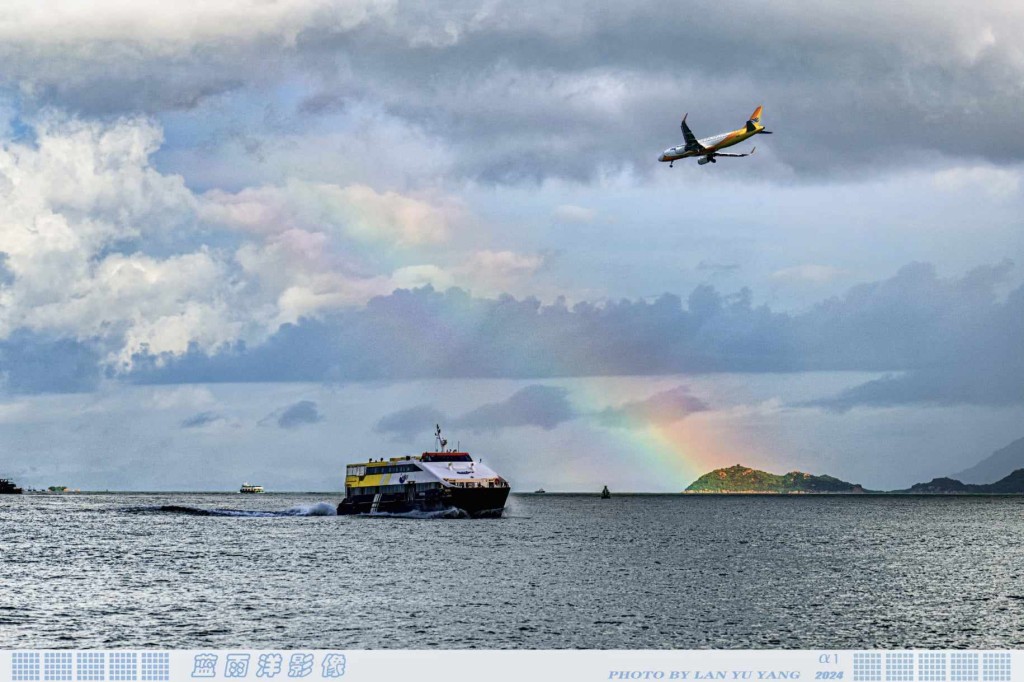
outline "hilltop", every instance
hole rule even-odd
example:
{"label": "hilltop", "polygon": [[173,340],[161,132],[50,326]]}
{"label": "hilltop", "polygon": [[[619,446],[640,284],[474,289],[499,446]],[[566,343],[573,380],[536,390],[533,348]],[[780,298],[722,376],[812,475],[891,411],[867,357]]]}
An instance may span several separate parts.
{"label": "hilltop", "polygon": [[758,493],[781,494],[834,493],[862,493],[867,492],[858,484],[852,484],[828,475],[817,475],[796,471],[780,475],[754,469],[738,464],[731,467],[717,469],[701,476],[683,492],[690,493]]}
{"label": "hilltop", "polygon": [[938,478],[926,483],[919,483],[906,490],[896,492],[916,494],[1024,494],[1024,469],[1018,469],[998,481],[988,484],[968,484],[952,478]]}

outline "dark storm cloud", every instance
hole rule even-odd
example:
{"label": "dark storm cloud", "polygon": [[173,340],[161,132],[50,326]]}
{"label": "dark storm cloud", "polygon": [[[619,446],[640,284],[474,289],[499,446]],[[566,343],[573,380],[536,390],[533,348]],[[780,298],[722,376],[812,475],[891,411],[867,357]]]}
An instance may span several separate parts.
{"label": "dark storm cloud", "polygon": [[519,390],[506,400],[482,405],[458,417],[449,417],[433,407],[423,405],[401,410],[383,417],[376,425],[374,430],[402,440],[412,440],[414,436],[424,434],[435,424],[441,423],[478,432],[530,426],[549,430],[578,416],[568,399],[568,389],[542,385],[530,385]]}
{"label": "dark storm cloud", "polygon": [[[456,173],[498,180],[538,179],[552,175],[585,178],[603,168],[630,164],[650,170],[659,150],[679,140],[678,116],[689,110],[695,131],[706,136],[742,123],[755,104],[766,104],[766,123],[781,134],[766,143],[781,162],[804,174],[867,168],[871,164],[923,164],[932,153],[1007,162],[1024,160],[1024,141],[1015,133],[1024,101],[1017,44],[1024,16],[1015,3],[990,2],[979,5],[877,2],[824,4],[702,1],[678,7],[651,0],[625,4],[609,1],[543,3],[391,3],[342,20],[312,7],[294,12],[280,32],[273,21],[255,35],[236,35],[237,20],[206,24],[202,36],[105,35],[102,40],[72,31],[57,44],[30,34],[14,36],[2,51],[7,80],[35,102],[93,112],[186,110],[214,94],[242,88],[265,90],[277,83],[320,82],[294,106],[296,117],[334,114],[349,101],[377,107],[439,137],[454,150]],[[736,167],[739,173],[758,172],[750,165]]]}
{"label": "dark storm cloud", "polygon": [[100,365],[102,354],[97,345],[72,339],[55,337],[19,329],[0,342],[0,386],[6,392],[19,394],[87,392],[96,389],[102,376]]}
{"label": "dark storm cloud", "polygon": [[694,413],[708,410],[709,406],[702,400],[692,395],[687,387],[681,386],[654,395],[644,400],[628,402],[616,407],[608,407],[595,415],[599,422],[607,426],[620,427],[628,427],[638,424],[648,424],[665,425],[681,420]]}
{"label": "dark storm cloud", "polygon": [[323,415],[319,412],[317,404],[313,401],[303,400],[275,411],[259,422],[264,425],[273,423],[282,428],[291,429],[310,424],[318,423],[324,419]]}
{"label": "dark storm cloud", "polygon": [[[844,295],[821,302],[802,314],[790,315],[752,304],[753,295],[747,288],[729,296],[708,285],[697,287],[685,301],[669,293],[651,301],[618,301],[599,306],[587,303],[543,305],[534,299],[477,299],[456,288],[442,293],[427,287],[373,299],[366,308],[284,326],[263,345],[250,348],[240,344],[209,356],[194,348],[182,356],[136,356],[131,380],[146,383],[257,381],[389,380],[483,377],[524,378],[726,372],[791,372],[829,370],[903,372],[815,404],[834,408],[891,402],[951,402],[997,404],[1024,402],[1024,286],[1001,299],[995,293],[1009,275],[1010,263],[978,268],[959,278],[940,278],[930,264],[910,264],[888,279],[852,287]],[[520,410],[507,420],[527,420],[528,406],[511,402],[505,407]],[[482,409],[480,415],[462,417],[482,425],[498,411]],[[557,401],[556,394],[529,396]]]}
{"label": "dark storm cloud", "polygon": [[[807,6],[795,3],[697,3],[674,9],[657,2],[607,3],[535,5],[529,13],[514,3],[496,3],[471,18],[462,6],[407,8],[398,24],[368,23],[345,35],[305,32],[306,56],[326,74],[375,74],[357,83],[329,80],[325,90],[354,91],[447,139],[458,149],[464,171],[500,180],[540,178],[550,174],[585,177],[601,166],[629,162],[648,169],[656,152],[679,139],[678,118],[687,109],[698,135],[712,134],[741,123],[755,104],[766,104],[766,122],[784,136],[768,141],[777,157],[800,172],[838,171],[871,163],[904,163],[900,154],[923,151],[1004,161],[1024,159],[1024,144],[1012,136],[1024,92],[1006,85],[1008,73],[1021,74],[1012,27],[1020,24],[1019,13],[1001,5],[985,6],[978,15],[953,6],[936,13],[933,5],[909,3],[897,14],[885,3],[866,3],[853,13],[839,5]],[[417,44],[394,39],[409,27],[414,22],[424,39]],[[442,33],[447,21],[462,29],[449,39]],[[699,16],[701,31],[693,31],[694,16]]]}

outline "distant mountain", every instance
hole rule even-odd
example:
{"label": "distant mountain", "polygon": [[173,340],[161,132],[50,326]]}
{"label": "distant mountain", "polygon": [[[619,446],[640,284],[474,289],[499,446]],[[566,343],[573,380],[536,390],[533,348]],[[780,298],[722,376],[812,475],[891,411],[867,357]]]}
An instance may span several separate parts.
{"label": "distant mountain", "polygon": [[862,493],[866,491],[859,485],[846,482],[831,476],[823,475],[819,476],[796,471],[780,475],[754,469],[737,464],[732,467],[717,469],[701,476],[683,492],[690,493],[760,493],[783,494],[818,493]]}
{"label": "distant mountain", "polygon": [[896,492],[918,494],[1024,494],[1024,468],[1020,468],[992,484],[968,484],[952,478],[937,478],[927,483],[919,483],[906,490]]}
{"label": "distant mountain", "polygon": [[976,485],[963,483],[959,480],[947,477],[940,477],[926,483],[919,483],[915,484],[909,489],[895,492],[901,492],[919,494],[945,494],[968,493],[975,492]]}
{"label": "distant mountain", "polygon": [[1016,470],[1024,468],[1024,438],[1021,438],[996,451],[991,455],[974,466],[954,475],[953,478],[967,483],[984,483],[1000,480]]}
{"label": "distant mountain", "polygon": [[1024,493],[1024,468],[1015,471],[996,482],[988,485],[978,486],[986,489],[982,492],[993,493],[1013,493],[1017,494]]}

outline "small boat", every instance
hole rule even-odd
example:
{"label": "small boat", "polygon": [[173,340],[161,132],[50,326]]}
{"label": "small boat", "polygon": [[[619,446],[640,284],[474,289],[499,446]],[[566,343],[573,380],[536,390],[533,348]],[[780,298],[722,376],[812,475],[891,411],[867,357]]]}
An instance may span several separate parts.
{"label": "small boat", "polygon": [[535,494],[544,494],[547,492],[542,488],[539,489],[535,491]]}
{"label": "small boat", "polygon": [[7,479],[0,478],[0,494],[22,494],[23,492],[22,488],[18,487],[15,483]]}
{"label": "small boat", "polygon": [[245,494],[257,494],[265,492],[263,487],[255,484],[251,484],[246,482],[242,484],[239,492]]}
{"label": "small boat", "polygon": [[604,487],[601,493],[601,499],[608,499],[612,496],[607,486],[604,486]]}

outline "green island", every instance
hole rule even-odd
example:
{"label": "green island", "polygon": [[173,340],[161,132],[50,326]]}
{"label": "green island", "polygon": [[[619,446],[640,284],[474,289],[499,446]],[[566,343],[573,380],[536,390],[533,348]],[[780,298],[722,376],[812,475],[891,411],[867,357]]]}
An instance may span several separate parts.
{"label": "green island", "polygon": [[861,494],[866,493],[913,494],[1024,494],[1024,469],[1018,469],[996,482],[987,484],[968,484],[952,478],[936,478],[926,483],[918,483],[905,490],[881,491],[866,490],[860,484],[850,483],[828,475],[817,475],[796,471],[780,475],[758,470],[738,464],[733,466],[714,470],[703,475],[686,488],[684,493],[691,494]]}
{"label": "green island", "polygon": [[865,493],[865,489],[858,484],[849,483],[828,475],[817,475],[796,471],[778,475],[737,464],[731,467],[718,469],[703,475],[685,489],[685,493],[801,494],[810,493]]}

